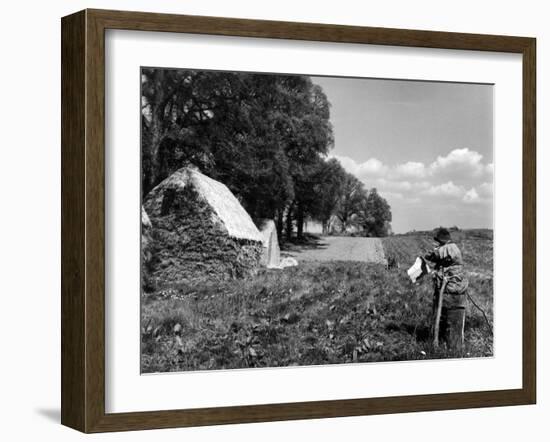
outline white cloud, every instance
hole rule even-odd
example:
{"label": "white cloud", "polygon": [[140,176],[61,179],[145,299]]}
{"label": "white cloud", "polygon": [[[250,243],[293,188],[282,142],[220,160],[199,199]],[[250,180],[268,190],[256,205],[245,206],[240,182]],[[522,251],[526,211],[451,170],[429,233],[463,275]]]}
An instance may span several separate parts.
{"label": "white cloud", "polygon": [[480,196],[484,197],[485,198],[489,198],[493,196],[493,183],[489,182],[484,182],[478,187]]}
{"label": "white cloud", "polygon": [[364,162],[360,163],[349,157],[334,155],[330,157],[337,158],[345,169],[359,178],[365,180],[380,177],[395,181],[420,180],[430,179],[435,180],[442,179],[462,184],[474,178],[481,179],[491,179],[493,174],[493,163],[483,164],[483,157],[480,153],[466,148],[452,150],[445,156],[440,156],[427,166],[421,162],[410,161],[392,166],[385,165],[382,161],[375,158],[371,158]]}
{"label": "white cloud", "polygon": [[376,187],[379,189],[386,189],[396,191],[407,192],[419,192],[427,189],[432,185],[427,181],[421,181],[417,182],[404,180],[403,181],[392,179],[381,178],[377,178],[372,180],[364,182],[370,187]]}
{"label": "white cloud", "polygon": [[375,158],[368,159],[367,161],[360,163],[356,162],[354,159],[345,156],[331,155],[330,157],[337,159],[347,171],[362,179],[367,179],[372,177],[383,176],[388,173],[388,167],[384,165],[381,161]]}
{"label": "white cloud", "polygon": [[394,202],[402,204],[404,203],[409,204],[414,204],[419,203],[421,199],[415,196],[407,196],[402,193],[383,190],[379,192],[392,206]]}
{"label": "white cloud", "polygon": [[452,150],[447,156],[440,156],[433,162],[429,165],[429,174],[434,177],[441,177],[458,182],[466,182],[473,178],[479,178],[492,173],[492,165],[483,165],[483,156],[477,152],[466,148]]}
{"label": "white cloud", "polygon": [[451,151],[448,155],[444,157],[438,156],[437,160],[432,163],[431,167],[436,168],[445,168],[451,165],[458,164],[468,164],[475,167],[480,164],[483,157],[482,155],[475,151],[471,151],[470,149],[466,148],[460,149],[455,149]]}
{"label": "white cloud", "polygon": [[329,158],[334,158],[339,161],[345,170],[352,174],[356,175],[358,170],[358,164],[354,159],[344,156],[333,155],[329,155]]}
{"label": "white cloud", "polygon": [[409,162],[397,165],[393,171],[395,177],[412,178],[423,178],[427,175],[427,170],[424,164],[420,162]]}
{"label": "white cloud", "polygon": [[402,200],[404,199],[404,195],[402,193],[396,192],[384,192],[384,197],[390,199],[398,199]]}
{"label": "white cloud", "polygon": [[389,180],[385,178],[379,178],[371,181],[371,186],[374,187],[394,190],[395,191],[408,191],[412,190],[413,186],[409,181],[405,181]]}
{"label": "white cloud", "polygon": [[476,187],[472,187],[469,191],[464,194],[463,201],[466,203],[471,204],[475,203],[486,204],[492,202],[493,192],[493,184],[489,182],[485,182]]}
{"label": "white cloud", "polygon": [[371,158],[360,163],[349,157],[333,155],[347,171],[353,174],[363,181],[368,188],[376,187],[383,197],[396,204],[426,204],[427,207],[450,202],[458,207],[461,205],[484,204],[492,202],[493,188],[492,180],[493,172],[493,163],[483,164],[483,155],[467,148],[451,150],[447,155],[439,156],[432,162],[427,164],[415,161],[410,161],[390,166],[375,158]]}
{"label": "white cloud", "polygon": [[451,181],[441,184],[432,186],[428,189],[424,191],[425,194],[433,196],[458,197],[462,197],[465,192],[464,188],[455,184]]}
{"label": "white cloud", "polygon": [[467,203],[475,203],[480,201],[480,198],[475,188],[472,188],[466,192],[463,197],[463,201]]}
{"label": "white cloud", "polygon": [[374,158],[372,158],[367,161],[359,165],[359,174],[367,176],[382,176],[386,174],[389,168],[380,161]]}

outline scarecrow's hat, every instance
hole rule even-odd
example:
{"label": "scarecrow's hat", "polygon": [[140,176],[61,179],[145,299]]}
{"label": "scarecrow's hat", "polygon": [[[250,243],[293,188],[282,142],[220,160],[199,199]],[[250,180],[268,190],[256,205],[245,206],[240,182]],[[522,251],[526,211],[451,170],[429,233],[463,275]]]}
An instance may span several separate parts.
{"label": "scarecrow's hat", "polygon": [[447,242],[451,240],[451,236],[449,232],[446,228],[441,227],[437,229],[436,228],[434,235],[434,240],[441,244],[445,244]]}

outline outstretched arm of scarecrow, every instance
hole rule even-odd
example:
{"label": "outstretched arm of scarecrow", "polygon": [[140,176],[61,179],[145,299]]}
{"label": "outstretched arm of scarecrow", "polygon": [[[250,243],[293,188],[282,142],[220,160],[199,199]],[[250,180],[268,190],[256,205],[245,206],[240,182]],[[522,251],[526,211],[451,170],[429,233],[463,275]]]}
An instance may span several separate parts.
{"label": "outstretched arm of scarecrow", "polygon": [[440,257],[437,249],[434,250],[424,255],[424,259],[431,262],[436,263],[440,260]]}

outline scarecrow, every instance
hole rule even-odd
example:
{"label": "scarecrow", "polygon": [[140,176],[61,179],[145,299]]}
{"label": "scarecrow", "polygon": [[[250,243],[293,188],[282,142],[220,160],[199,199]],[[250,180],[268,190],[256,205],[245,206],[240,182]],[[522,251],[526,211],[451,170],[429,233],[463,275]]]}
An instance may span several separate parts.
{"label": "scarecrow", "polygon": [[434,239],[437,244],[434,250],[423,257],[428,261],[434,263],[435,267],[433,274],[434,290],[433,309],[434,319],[434,342],[436,346],[440,339],[445,341],[449,349],[461,351],[464,343],[465,310],[466,304],[468,281],[463,269],[463,260],[461,252],[457,245],[453,242],[449,231],[443,227],[435,230]]}

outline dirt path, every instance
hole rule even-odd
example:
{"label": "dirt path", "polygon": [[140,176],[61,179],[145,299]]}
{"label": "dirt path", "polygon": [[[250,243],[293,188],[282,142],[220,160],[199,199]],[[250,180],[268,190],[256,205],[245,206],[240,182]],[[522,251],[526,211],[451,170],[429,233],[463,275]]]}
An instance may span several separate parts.
{"label": "dirt path", "polygon": [[299,250],[288,252],[284,254],[295,258],[299,261],[333,261],[338,260],[367,262],[378,263],[386,263],[383,246],[381,240],[377,238],[343,237],[329,236],[331,237],[321,237],[317,247],[305,247]]}

